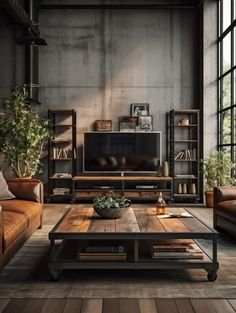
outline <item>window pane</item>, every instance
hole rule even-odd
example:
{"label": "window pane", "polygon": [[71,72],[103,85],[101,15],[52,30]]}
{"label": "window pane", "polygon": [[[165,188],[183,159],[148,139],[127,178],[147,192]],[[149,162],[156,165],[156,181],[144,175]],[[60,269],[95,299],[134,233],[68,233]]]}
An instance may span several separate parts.
{"label": "window pane", "polygon": [[222,143],[225,144],[230,144],[231,142],[231,110],[225,111],[227,112],[222,113],[222,121],[223,127],[222,132],[223,130],[222,137]]}
{"label": "window pane", "polygon": [[225,72],[230,69],[231,65],[231,33],[229,33],[223,40],[223,72]]}
{"label": "window pane", "polygon": [[218,47],[219,51],[218,56],[219,54],[219,61],[218,59],[219,65],[219,75],[222,75],[223,73],[223,62],[220,61],[223,60],[223,41],[220,41]]}
{"label": "window pane", "polygon": [[222,1],[224,0],[219,0],[218,3],[218,13],[219,11],[218,18],[218,27],[219,35],[218,33],[219,37],[221,35],[223,26],[221,20],[222,20],[221,16],[222,18],[221,14],[222,16],[221,12],[223,12],[222,9],[223,11],[222,6]]}
{"label": "window pane", "polygon": [[236,4],[234,2],[234,19],[236,19]]}
{"label": "window pane", "polygon": [[235,69],[233,73],[234,87],[234,103],[232,104],[236,105],[236,71]]}
{"label": "window pane", "polygon": [[[234,27],[234,60],[233,64],[236,65],[236,27]],[[236,3],[235,6],[236,8]]]}
{"label": "window pane", "polygon": [[221,149],[220,150],[225,153],[223,154],[231,159],[231,151],[232,147],[228,146],[226,147],[221,147]]}
{"label": "window pane", "polygon": [[[236,147],[235,145],[232,147],[233,153],[232,161],[235,165],[236,161]],[[236,166],[234,166],[232,172],[232,177],[234,177],[235,179],[236,175]]]}
{"label": "window pane", "polygon": [[223,79],[220,79],[218,85],[219,83],[218,87],[219,86],[218,90],[219,94],[218,93],[219,101],[219,109],[220,111],[223,107]]}
{"label": "window pane", "polygon": [[223,6],[223,32],[231,23],[231,0],[222,0]]}
{"label": "window pane", "polygon": [[230,106],[231,104],[231,73],[228,74],[222,79],[223,83],[223,87],[222,85],[223,90],[222,99],[222,107],[225,108]]}
{"label": "window pane", "polygon": [[233,125],[232,131],[234,132],[233,137],[233,142],[231,143],[236,144],[236,132],[235,128],[236,124],[236,110],[234,107],[233,115],[234,114],[233,119],[233,123],[232,127]]}

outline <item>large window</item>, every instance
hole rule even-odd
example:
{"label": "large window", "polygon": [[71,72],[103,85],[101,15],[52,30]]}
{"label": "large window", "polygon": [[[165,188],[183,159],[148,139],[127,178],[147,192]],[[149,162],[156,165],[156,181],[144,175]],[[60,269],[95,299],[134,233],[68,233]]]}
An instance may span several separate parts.
{"label": "large window", "polygon": [[219,139],[219,149],[229,154],[233,162],[236,162],[236,5],[235,0],[218,0],[218,52],[219,57],[218,76],[218,81],[219,99],[218,103]]}

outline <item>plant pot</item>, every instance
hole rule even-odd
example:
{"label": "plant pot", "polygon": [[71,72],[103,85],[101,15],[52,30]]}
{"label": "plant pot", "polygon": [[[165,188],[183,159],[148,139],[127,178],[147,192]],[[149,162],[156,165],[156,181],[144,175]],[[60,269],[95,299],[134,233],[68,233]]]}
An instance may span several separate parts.
{"label": "plant pot", "polygon": [[126,213],[129,208],[130,205],[125,207],[111,208],[103,208],[101,209],[95,206],[94,207],[95,212],[100,216],[104,218],[111,219],[115,219],[119,218]]}
{"label": "plant pot", "polygon": [[214,203],[213,199],[214,201],[213,192],[214,191],[209,191],[205,192],[205,195],[206,207],[211,208],[213,207],[213,201]]}

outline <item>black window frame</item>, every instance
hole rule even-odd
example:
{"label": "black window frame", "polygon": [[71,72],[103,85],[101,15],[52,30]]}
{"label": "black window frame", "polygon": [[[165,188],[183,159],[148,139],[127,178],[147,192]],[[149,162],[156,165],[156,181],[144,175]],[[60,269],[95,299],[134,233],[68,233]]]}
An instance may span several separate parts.
{"label": "black window frame", "polygon": [[[218,0],[218,36],[217,40],[218,46],[218,78],[217,76],[218,84],[218,108],[217,112],[218,122],[218,150],[221,151],[229,148],[232,162],[235,163],[236,161],[236,95],[236,54],[236,7],[235,0],[231,0],[231,20],[229,25],[223,32],[223,5],[224,1],[230,1],[228,0]],[[231,34],[231,63],[229,68],[224,71],[223,64],[224,66],[223,53],[223,42],[227,35]],[[223,82],[225,78],[226,80],[229,74],[230,76],[230,105],[225,107],[223,105],[224,98],[223,95]],[[224,137],[223,116],[228,113],[230,113],[230,142],[224,143]]]}

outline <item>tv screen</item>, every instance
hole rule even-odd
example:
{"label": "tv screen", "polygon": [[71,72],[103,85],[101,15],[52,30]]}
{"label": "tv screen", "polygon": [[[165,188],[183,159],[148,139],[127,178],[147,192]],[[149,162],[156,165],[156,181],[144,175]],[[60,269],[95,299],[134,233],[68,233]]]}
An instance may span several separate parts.
{"label": "tv screen", "polygon": [[161,132],[85,132],[84,137],[83,172],[115,172],[119,173],[126,172],[128,173],[133,172],[141,172],[143,173],[156,172],[158,161],[162,162],[162,136]]}

